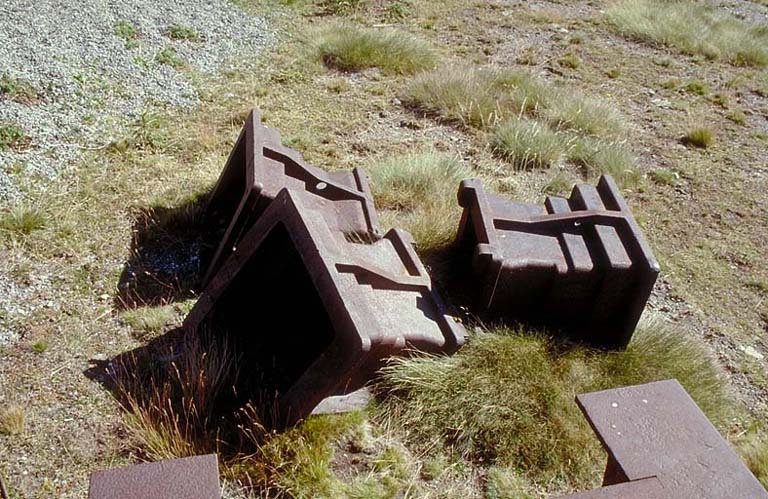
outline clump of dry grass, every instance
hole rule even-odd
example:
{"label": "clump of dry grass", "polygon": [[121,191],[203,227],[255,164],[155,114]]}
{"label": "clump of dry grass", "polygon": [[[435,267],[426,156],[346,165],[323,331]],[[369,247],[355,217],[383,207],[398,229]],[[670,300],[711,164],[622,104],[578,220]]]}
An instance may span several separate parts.
{"label": "clump of dry grass", "polygon": [[764,487],[768,488],[768,435],[758,433],[754,433],[741,445],[740,452],[747,465],[758,480],[762,483]]}
{"label": "clump of dry grass", "polygon": [[620,33],[632,38],[674,48],[688,54],[700,54],[711,59],[724,59],[736,65],[745,65],[762,67],[768,65],[768,30],[761,26],[750,25],[703,3],[677,0],[625,0],[616,4],[606,12],[608,22]]}
{"label": "clump of dry grass", "polygon": [[6,212],[0,213],[0,233],[4,233],[12,237],[22,237],[27,236],[36,231],[45,228],[47,221],[47,217],[44,211],[36,206],[21,205],[17,205]]}
{"label": "clump of dry grass", "polygon": [[700,148],[707,148],[714,144],[715,140],[715,135],[712,129],[705,127],[695,127],[687,132],[683,139],[682,138],[683,143],[689,145]]}
{"label": "clump of dry grass", "polygon": [[23,432],[25,424],[26,415],[22,406],[14,404],[12,404],[0,409],[0,434],[5,435],[17,435]]}
{"label": "clump of dry grass", "polygon": [[126,310],[121,314],[120,319],[133,330],[134,335],[138,338],[143,340],[150,336],[155,335],[160,332],[174,319],[175,313],[173,306],[167,305],[166,306],[148,307],[143,307]]}
{"label": "clump of dry grass", "polygon": [[498,126],[495,131],[491,144],[493,151],[519,169],[542,168],[548,168],[558,163],[563,158],[568,147],[568,138],[552,130],[545,124],[531,120],[523,119],[512,119]]}
{"label": "clump of dry grass", "polygon": [[379,29],[362,27],[347,23],[339,23],[328,26],[317,34],[316,48],[317,55],[326,65],[345,71],[356,71],[373,67],[377,67],[387,74],[411,74],[434,67],[438,60],[437,52],[426,42],[406,32],[393,29]]}
{"label": "clump of dry grass", "polygon": [[361,422],[360,413],[353,413],[340,416],[312,417],[287,431],[279,433],[267,427],[260,418],[269,405],[257,405],[263,397],[256,396],[241,405],[236,389],[241,375],[238,355],[227,341],[220,337],[215,340],[194,335],[186,335],[182,342],[155,353],[151,358],[129,357],[118,362],[111,373],[118,397],[125,410],[124,424],[136,449],[144,456],[152,460],[170,459],[214,452],[219,454],[223,476],[244,484],[253,491],[268,495],[294,495],[298,497],[315,497],[315,492],[332,497],[331,489],[341,486],[329,466],[331,444]]}
{"label": "clump of dry grass", "polygon": [[367,170],[371,174],[373,192],[378,207],[385,210],[382,217],[385,222],[392,221],[391,225],[404,228],[412,234],[420,250],[428,250],[440,247],[448,243],[453,236],[459,215],[459,211],[455,201],[455,194],[461,181],[473,175],[471,168],[454,156],[432,152],[421,152],[393,158],[370,166]]}
{"label": "clump of dry grass", "polygon": [[566,487],[588,488],[602,471],[603,461],[599,444],[574,402],[574,395],[580,393],[676,377],[715,424],[725,423],[731,410],[719,372],[708,353],[698,344],[658,323],[645,323],[626,351],[606,353],[562,344],[546,336],[527,334],[520,330],[496,329],[476,336],[461,352],[451,358],[423,357],[394,360],[384,371],[381,386],[384,400],[376,415],[402,430],[405,438],[417,450],[427,454],[444,453],[455,459],[465,459],[482,466],[502,466],[517,470],[534,484],[552,491]]}
{"label": "clump of dry grass", "polygon": [[479,128],[491,127],[502,121],[524,114],[529,114],[548,104],[552,96],[552,89],[526,72],[495,68],[474,68],[458,66],[448,66],[416,77],[406,89],[401,97],[405,104],[435,114],[448,121],[457,122]]}

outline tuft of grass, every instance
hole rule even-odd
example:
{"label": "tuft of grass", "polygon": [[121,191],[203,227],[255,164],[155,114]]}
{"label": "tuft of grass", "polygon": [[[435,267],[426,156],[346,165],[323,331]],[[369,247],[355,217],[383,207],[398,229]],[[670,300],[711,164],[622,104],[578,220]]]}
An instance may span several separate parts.
{"label": "tuft of grass", "polygon": [[233,406],[234,387],[240,375],[238,355],[226,341],[191,335],[170,350],[169,361],[129,357],[115,362],[111,374],[121,403],[125,411],[124,424],[134,443],[147,458],[154,460],[170,459],[212,452],[218,452],[223,476],[246,483],[261,496],[283,495],[301,497],[334,497],[333,488],[338,485],[329,464],[333,443],[362,424],[360,413],[312,417],[285,432],[271,431],[262,424],[255,406],[250,402],[241,407]]}
{"label": "tuft of grass", "polygon": [[493,68],[471,68],[459,66],[448,66],[416,77],[400,98],[405,104],[439,116],[448,121],[459,122],[478,128],[491,127],[501,121],[523,114],[529,114],[541,107],[547,106],[554,92],[547,85],[534,78],[528,72]]}
{"label": "tuft of grass", "polygon": [[43,353],[48,350],[48,345],[47,341],[43,340],[38,340],[31,345],[31,348],[34,353],[39,355]]}
{"label": "tuft of grass", "polygon": [[703,96],[709,94],[710,90],[708,85],[705,83],[697,80],[693,80],[686,84],[685,89],[687,92]]}
{"label": "tuft of grass", "polygon": [[4,151],[10,149],[17,149],[22,147],[28,143],[29,139],[20,126],[12,123],[0,123],[0,151]]}
{"label": "tuft of grass", "polygon": [[565,172],[559,170],[547,183],[542,190],[543,193],[549,195],[563,195],[568,193],[572,188],[575,183],[573,178]]}
{"label": "tuft of grass", "polygon": [[653,181],[658,184],[664,185],[673,186],[677,185],[679,179],[679,175],[677,173],[667,169],[658,169],[652,171],[648,173],[649,178]]}
{"label": "tuft of grass", "polygon": [[177,24],[173,24],[166,29],[166,33],[168,37],[175,40],[200,41],[201,37],[199,33],[193,28],[185,25]]}
{"label": "tuft of grass", "polygon": [[561,57],[558,61],[561,66],[571,69],[579,69],[581,63],[580,59],[574,54],[570,53]]}
{"label": "tuft of grass", "polygon": [[513,164],[517,168],[521,169],[542,168],[548,168],[556,164],[564,157],[567,147],[567,142],[563,136],[542,123],[525,119],[514,119],[497,126],[490,144],[493,152]]}
{"label": "tuft of grass", "polygon": [[40,208],[24,205],[17,205],[8,211],[0,214],[0,232],[4,232],[13,237],[22,237],[27,236],[36,231],[44,228],[47,224],[47,218],[44,212]]}
{"label": "tuft of grass", "polygon": [[744,460],[751,471],[764,487],[768,488],[768,435],[760,433],[756,433],[751,435],[740,447],[740,452]]}
{"label": "tuft of grass", "polygon": [[641,176],[636,167],[636,160],[625,142],[609,140],[600,140],[589,137],[580,137],[571,141],[571,145],[568,151],[568,159],[582,167],[586,176],[592,177],[604,174],[611,174],[619,184],[626,188],[636,187],[639,183]]}
{"label": "tuft of grass", "polygon": [[139,34],[138,30],[135,25],[125,20],[121,20],[116,23],[114,27],[114,34],[119,37],[126,41],[130,41],[134,40],[138,38]]}
{"label": "tuft of grass", "polygon": [[425,356],[393,360],[383,371],[383,379],[379,386],[384,400],[376,409],[376,417],[389,421],[396,428],[403,428],[404,437],[416,450],[425,454],[444,453],[455,458],[461,457],[483,466],[501,466],[519,471],[533,485],[549,489],[565,486],[585,489],[602,470],[603,455],[598,442],[574,402],[575,394],[671,378],[677,378],[715,425],[724,424],[732,414],[733,405],[727,397],[721,374],[707,351],[699,344],[659,323],[645,322],[626,351],[600,352],[577,346],[567,346],[543,335],[527,334],[520,330],[496,329],[476,336],[461,352],[450,358]]}
{"label": "tuft of grass", "polygon": [[412,234],[420,250],[429,250],[447,244],[453,236],[458,214],[454,200],[459,184],[462,180],[472,175],[471,168],[454,156],[432,152],[421,152],[391,159],[371,166],[367,170],[371,176],[373,192],[377,205],[384,210],[392,211],[393,225],[403,227]]}
{"label": "tuft of grass", "polygon": [[616,79],[620,77],[621,75],[621,70],[618,68],[613,68],[606,71],[606,76],[611,79]]}
{"label": "tuft of grass", "polygon": [[319,3],[324,7],[327,12],[332,14],[339,15],[348,14],[359,10],[367,4],[367,0],[323,0]]}
{"label": "tuft of grass", "polygon": [[495,466],[490,468],[486,474],[485,495],[486,499],[534,499],[535,495],[532,487],[528,481],[518,473],[513,470]]}
{"label": "tuft of grass", "polygon": [[23,103],[27,103],[35,101],[38,97],[37,93],[34,87],[29,83],[20,79],[9,76],[4,74],[5,75],[0,76],[0,98],[7,99]]}
{"label": "tuft of grass", "polygon": [[606,11],[607,20],[614,29],[627,37],[677,49],[684,53],[692,55],[702,55],[710,59],[723,59],[738,66],[766,66],[768,62],[768,32],[760,27],[747,24],[733,17],[701,3],[676,0],[624,0],[617,3]]}
{"label": "tuft of grass", "polygon": [[166,326],[173,321],[175,314],[173,306],[167,305],[166,306],[150,307],[144,307],[127,310],[121,314],[120,319],[133,330],[134,336],[143,341],[149,337],[154,336],[163,331]]}
{"label": "tuft of grass", "polygon": [[626,121],[618,110],[604,101],[598,98],[571,92],[562,92],[558,94],[558,100],[554,101],[551,107],[546,110],[544,114],[555,127],[573,130],[579,133],[595,136],[621,136],[627,129]]}
{"label": "tuft of grass", "polygon": [[729,120],[736,124],[741,125],[745,125],[747,121],[746,114],[742,110],[738,109],[733,109],[726,113],[725,117]]}
{"label": "tuft of grass", "polygon": [[715,135],[712,129],[705,127],[696,127],[687,132],[683,139],[682,138],[683,143],[689,145],[700,148],[707,148],[714,144],[715,140]]}
{"label": "tuft of grass", "polygon": [[170,46],[168,46],[156,53],[155,58],[156,62],[163,64],[168,65],[177,69],[183,68],[186,64],[184,60],[179,56],[175,48]]}
{"label": "tuft of grass", "polygon": [[17,435],[23,432],[25,424],[25,410],[19,405],[12,404],[0,409],[0,435],[9,435],[7,436]]}
{"label": "tuft of grass", "polygon": [[346,23],[339,23],[327,27],[318,33],[316,49],[317,56],[328,66],[345,71],[355,71],[375,67],[388,74],[412,74],[435,67],[438,61],[438,54],[428,43],[406,32],[393,29],[378,29],[361,27]]}

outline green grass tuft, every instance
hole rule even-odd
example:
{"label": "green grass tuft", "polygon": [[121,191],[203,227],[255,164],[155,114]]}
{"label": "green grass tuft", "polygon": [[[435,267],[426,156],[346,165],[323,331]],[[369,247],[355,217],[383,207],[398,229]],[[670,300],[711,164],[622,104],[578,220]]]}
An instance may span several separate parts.
{"label": "green grass tuft", "polygon": [[[38,96],[34,87],[29,83],[17,78],[6,75],[2,75],[0,78],[0,98],[5,98],[19,102],[26,103],[32,102],[36,100]],[[2,150],[2,146],[0,144],[0,150]]]}
{"label": "green grass tuft", "polygon": [[6,212],[0,214],[0,232],[4,232],[13,237],[23,236],[27,236],[36,231],[44,228],[47,224],[47,218],[45,213],[40,208],[23,205],[18,205]]}
{"label": "green grass tuft", "polygon": [[44,340],[39,340],[35,342],[31,345],[31,347],[32,351],[38,355],[44,353],[48,348],[48,343]]}
{"label": "green grass tuft", "polygon": [[394,428],[403,428],[404,436],[414,449],[427,455],[443,452],[455,458],[461,457],[483,466],[502,466],[517,470],[535,485],[551,489],[565,486],[585,488],[601,473],[604,463],[599,444],[574,402],[575,394],[671,378],[677,378],[715,425],[724,424],[731,415],[732,406],[727,397],[721,375],[709,353],[692,340],[658,323],[645,323],[637,332],[627,351],[601,352],[579,347],[568,348],[545,336],[526,334],[516,330],[498,329],[476,335],[462,351],[450,358],[424,356],[411,359],[397,359],[384,369],[381,386],[384,398],[377,410],[378,417],[389,420]]}
{"label": "green grass tuft", "polygon": [[690,130],[683,138],[683,143],[700,148],[707,148],[714,144],[715,140],[715,135],[711,128],[704,127],[697,127]]}
{"label": "green grass tuft", "polygon": [[127,42],[130,42],[137,39],[139,36],[139,32],[135,25],[125,20],[121,20],[115,24],[114,29],[115,35],[123,39]]}
{"label": "green grass tuft", "polygon": [[702,55],[710,59],[723,59],[740,66],[744,65],[761,67],[768,65],[768,32],[758,26],[752,26],[702,3],[676,0],[625,0],[617,3],[606,11],[608,22],[620,33],[631,38],[675,48],[686,54],[695,55]]}
{"label": "green grass tuft", "polygon": [[177,24],[173,24],[167,28],[166,33],[169,38],[176,40],[200,41],[201,37],[199,33],[193,28],[188,26]]}
{"label": "green grass tuft", "polygon": [[150,337],[154,336],[163,331],[168,324],[172,322],[175,316],[175,312],[173,306],[168,305],[156,307],[145,307],[127,310],[121,314],[120,319],[131,328],[136,338],[143,341]]}
{"label": "green grass tuft", "polygon": [[9,123],[0,123],[0,151],[4,151],[10,149],[17,149],[22,147],[28,143],[29,139],[22,128],[15,124]]}
{"label": "green grass tuft", "polygon": [[685,89],[687,92],[703,96],[709,94],[710,90],[707,84],[698,80],[694,80],[686,84]]}
{"label": "green grass tuft", "polygon": [[498,126],[495,131],[491,144],[494,153],[513,164],[517,168],[521,169],[542,168],[548,168],[558,163],[563,158],[568,147],[567,141],[562,135],[551,129],[546,124],[526,119],[512,119]]}
{"label": "green grass tuft", "polygon": [[339,23],[327,27],[319,32],[316,50],[318,58],[328,66],[345,71],[356,71],[376,67],[387,74],[412,74],[435,67],[438,61],[438,54],[428,43],[406,32],[390,29],[378,29],[361,27],[346,23]]}
{"label": "green grass tuft", "polygon": [[373,192],[378,207],[390,211],[389,217],[383,217],[392,221],[391,225],[404,228],[411,232],[420,250],[428,250],[448,244],[454,234],[459,212],[455,204],[455,194],[461,181],[466,178],[472,176],[472,169],[458,158],[449,155],[430,152],[423,152],[399,157],[373,165],[367,169],[371,176]]}
{"label": "green grass tuft", "polygon": [[740,448],[741,454],[748,467],[764,487],[768,488],[768,435],[758,433],[750,435],[747,441]]}
{"label": "green grass tuft", "polygon": [[649,178],[653,181],[658,184],[672,186],[678,185],[679,177],[677,173],[667,169],[658,169],[652,171],[648,173]]}
{"label": "green grass tuft", "polygon": [[168,65],[177,69],[183,68],[186,64],[184,60],[180,57],[174,47],[168,46],[156,53],[155,58],[156,62],[163,64]]}
{"label": "green grass tuft", "polygon": [[568,159],[575,163],[583,168],[585,176],[594,177],[603,174],[611,174],[621,186],[628,188],[638,186],[641,177],[636,167],[636,159],[624,142],[594,139],[589,137],[581,137],[573,140],[568,152]]}

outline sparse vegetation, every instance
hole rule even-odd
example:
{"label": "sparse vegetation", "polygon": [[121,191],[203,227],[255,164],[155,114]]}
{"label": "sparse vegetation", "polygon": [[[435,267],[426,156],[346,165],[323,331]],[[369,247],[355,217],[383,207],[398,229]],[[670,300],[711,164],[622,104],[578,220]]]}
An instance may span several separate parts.
{"label": "sparse vegetation", "polygon": [[561,57],[558,61],[561,66],[571,69],[578,69],[581,64],[580,58],[574,54],[570,53]]}
{"label": "sparse vegetation", "polygon": [[602,140],[589,137],[583,137],[572,140],[568,153],[568,158],[573,162],[583,168],[586,176],[593,177],[602,174],[610,174],[624,187],[634,187],[640,182],[640,175],[636,167],[634,157],[625,143],[617,140]]}
{"label": "sparse vegetation", "polygon": [[36,231],[44,228],[47,223],[47,218],[44,211],[36,207],[21,204],[14,207],[8,211],[0,214],[0,233],[4,233],[12,237],[20,237],[27,236]]}
{"label": "sparse vegetation", "polygon": [[345,71],[357,71],[368,68],[377,67],[385,73],[396,74],[411,74],[434,67],[438,60],[438,54],[429,44],[405,32],[392,29],[363,28],[352,24],[341,23],[329,26],[319,32],[316,47],[318,58],[330,67]]}
{"label": "sparse vegetation", "polygon": [[687,91],[694,94],[703,96],[708,94],[710,91],[709,87],[703,82],[697,80],[693,80],[686,84],[685,89]]}
{"label": "sparse vegetation", "polygon": [[200,35],[193,27],[177,24],[173,24],[167,28],[166,32],[167,36],[175,40],[179,40],[194,41],[196,42],[202,40]]}
{"label": "sparse vegetation", "polygon": [[[9,76],[4,74],[5,75],[0,76],[0,99],[8,99],[24,103],[29,103],[35,101],[38,97],[37,92],[31,84],[23,80]],[[4,147],[0,144],[0,151]]]}
{"label": "sparse vegetation", "polygon": [[25,421],[25,411],[20,405],[10,404],[0,409],[0,435],[12,436],[20,434],[24,431]]}
{"label": "sparse vegetation", "polygon": [[9,123],[0,123],[0,151],[4,151],[10,149],[17,149],[25,145],[29,142],[29,138],[26,135],[21,127],[15,124]]}
{"label": "sparse vegetation", "polygon": [[742,455],[747,465],[758,480],[760,480],[763,486],[768,488],[768,435],[757,433],[751,435],[742,446]]}
{"label": "sparse vegetation", "polygon": [[657,170],[650,171],[648,175],[655,183],[663,185],[673,186],[677,185],[679,179],[679,175],[677,173],[667,169],[657,169]]}
{"label": "sparse vegetation", "polygon": [[707,148],[714,144],[715,140],[715,135],[711,128],[705,127],[695,127],[686,133],[686,134],[683,138],[683,143],[700,148]]}
{"label": "sparse vegetation", "polygon": [[127,310],[121,314],[120,318],[124,323],[130,327],[137,338],[142,340],[146,340],[159,333],[175,318],[175,312],[172,306],[159,306],[157,307],[144,307]]}
{"label": "sparse vegetation", "polygon": [[691,55],[700,54],[710,59],[724,59],[736,65],[765,66],[768,62],[768,32],[758,26],[753,26],[724,13],[700,3],[675,0],[624,0],[617,3],[606,12],[609,23],[620,33],[636,39],[674,48]]}
{"label": "sparse vegetation", "polygon": [[35,342],[31,345],[31,347],[33,352],[39,355],[45,352],[48,348],[48,343],[44,340],[39,340]]}
{"label": "sparse vegetation", "polygon": [[174,67],[174,68],[179,69],[186,65],[185,61],[180,57],[174,47],[168,46],[159,51],[155,56],[156,62]]}
{"label": "sparse vegetation", "polygon": [[125,20],[121,20],[115,24],[114,31],[115,35],[123,39],[128,42],[135,40],[139,37],[139,33],[137,28],[131,23]]}
{"label": "sparse vegetation", "polygon": [[745,125],[747,121],[746,114],[742,110],[738,109],[733,109],[726,113],[726,118],[736,124],[741,125]]}

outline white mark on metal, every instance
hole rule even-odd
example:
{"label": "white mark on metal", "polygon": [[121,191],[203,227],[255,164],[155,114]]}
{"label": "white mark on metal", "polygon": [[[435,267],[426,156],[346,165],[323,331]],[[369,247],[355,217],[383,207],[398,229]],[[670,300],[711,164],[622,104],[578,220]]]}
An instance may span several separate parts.
{"label": "white mark on metal", "polygon": [[323,182],[320,182],[315,186],[316,190],[323,190],[327,187],[327,183]]}
{"label": "white mark on metal", "polygon": [[647,399],[642,399],[642,401],[645,405],[646,404],[648,403]]}
{"label": "white mark on metal", "polygon": [[612,402],[611,405],[611,407],[616,408],[619,406],[618,402]]}

